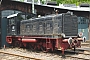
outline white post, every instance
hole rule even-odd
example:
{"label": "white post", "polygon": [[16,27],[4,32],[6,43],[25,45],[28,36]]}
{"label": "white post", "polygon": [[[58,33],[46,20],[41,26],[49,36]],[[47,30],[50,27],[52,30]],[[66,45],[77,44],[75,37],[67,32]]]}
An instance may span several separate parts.
{"label": "white post", "polygon": [[45,4],[47,4],[47,0],[45,0]]}
{"label": "white post", "polygon": [[38,0],[38,4],[40,4],[40,0]]}
{"label": "white post", "polygon": [[2,0],[0,2],[0,6],[2,1]]}
{"label": "white post", "polygon": [[32,12],[34,15],[34,0],[32,0]]}

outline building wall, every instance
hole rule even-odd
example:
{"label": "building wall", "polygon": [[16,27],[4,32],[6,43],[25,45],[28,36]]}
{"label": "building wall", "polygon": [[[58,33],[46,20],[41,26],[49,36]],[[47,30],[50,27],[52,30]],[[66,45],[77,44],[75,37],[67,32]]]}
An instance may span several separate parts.
{"label": "building wall", "polygon": [[88,26],[89,30],[88,29],[89,32],[89,41],[90,39],[90,11],[89,14],[89,24],[88,22],[89,28]]}
{"label": "building wall", "polygon": [[81,37],[85,37],[87,41],[89,38],[89,36],[88,38],[89,34],[88,28],[89,26],[88,27],[89,19],[84,17],[78,17],[78,33],[82,33],[84,35]]}
{"label": "building wall", "polygon": [[9,16],[10,15],[17,13],[20,13],[20,11],[10,10],[3,10],[1,13],[2,18],[5,17]]}
{"label": "building wall", "polygon": [[0,24],[1,22],[0,27],[0,47],[3,47],[5,45],[3,44],[8,45],[6,42],[7,29],[7,21],[6,17],[13,14],[18,13],[21,11],[9,10],[3,10],[2,12],[1,10],[0,18],[1,16]]}

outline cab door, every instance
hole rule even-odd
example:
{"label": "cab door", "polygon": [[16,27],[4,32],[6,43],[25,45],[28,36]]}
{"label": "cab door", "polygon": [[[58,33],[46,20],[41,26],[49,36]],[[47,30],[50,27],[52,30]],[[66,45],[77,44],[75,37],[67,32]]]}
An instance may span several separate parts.
{"label": "cab door", "polygon": [[4,45],[8,46],[8,43],[6,42],[7,30],[7,18],[5,17],[1,19],[1,47],[5,46]]}

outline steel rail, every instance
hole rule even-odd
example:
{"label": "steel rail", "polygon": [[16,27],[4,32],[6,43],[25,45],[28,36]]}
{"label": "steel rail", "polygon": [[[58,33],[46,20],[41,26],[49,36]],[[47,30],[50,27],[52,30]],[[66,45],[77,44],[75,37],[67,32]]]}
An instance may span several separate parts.
{"label": "steel rail", "polygon": [[35,60],[43,60],[41,59],[35,58],[23,55],[10,53],[2,51],[0,51],[0,53],[6,54],[10,55],[15,56],[26,58],[32,59]]}
{"label": "steel rail", "polygon": [[90,60],[90,59],[78,57],[76,56],[71,56],[69,55],[65,57],[69,58],[73,58],[78,59],[86,60]]}
{"label": "steel rail", "polygon": [[[67,57],[68,58],[69,57],[69,58],[82,59],[82,60],[90,60],[90,58],[83,58],[84,57],[72,56],[72,55],[67,55],[65,57]],[[82,54],[82,55],[90,55],[90,53],[84,53],[84,52],[76,52],[76,54],[78,53],[78,54]],[[86,52],[89,52],[89,51],[86,51]],[[75,53],[75,52],[74,53]]]}

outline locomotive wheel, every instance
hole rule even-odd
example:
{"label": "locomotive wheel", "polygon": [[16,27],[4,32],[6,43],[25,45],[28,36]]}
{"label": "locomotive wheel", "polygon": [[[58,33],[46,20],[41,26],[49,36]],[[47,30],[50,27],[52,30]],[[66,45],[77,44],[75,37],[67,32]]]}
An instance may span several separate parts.
{"label": "locomotive wheel", "polygon": [[35,44],[30,43],[30,45],[28,42],[26,48],[32,50],[33,51],[37,50],[37,45]]}
{"label": "locomotive wheel", "polygon": [[41,51],[46,51],[46,48],[41,45],[40,48]]}
{"label": "locomotive wheel", "polygon": [[15,41],[14,46],[15,47],[22,47],[22,43],[21,45],[20,41]]}
{"label": "locomotive wheel", "polygon": [[28,48],[33,51],[37,50],[38,52],[38,50],[43,51],[47,50],[46,49],[46,48],[42,46],[44,45],[34,44],[27,44],[27,48]]}

